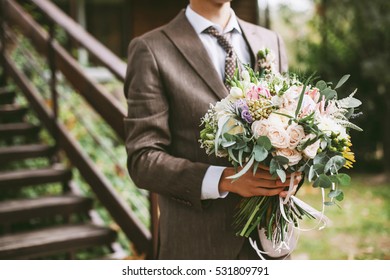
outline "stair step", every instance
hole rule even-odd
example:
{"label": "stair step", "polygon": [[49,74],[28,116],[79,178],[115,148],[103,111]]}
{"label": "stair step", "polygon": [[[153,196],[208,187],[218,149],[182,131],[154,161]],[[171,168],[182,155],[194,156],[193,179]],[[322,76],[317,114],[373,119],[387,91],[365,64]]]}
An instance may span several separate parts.
{"label": "stair step", "polygon": [[2,87],[1,89],[0,87],[0,105],[8,104],[12,104],[14,102],[15,96],[15,91],[11,90],[10,89],[6,87]]}
{"label": "stair step", "polygon": [[12,188],[21,187],[42,184],[58,182],[67,182],[72,178],[71,170],[62,168],[61,166],[53,166],[55,167],[41,169],[21,170],[14,171],[0,172],[0,189],[3,188],[14,189]]}
{"label": "stair step", "polygon": [[0,121],[6,122],[13,121],[21,121],[27,112],[28,108],[13,104],[9,104],[7,105],[0,105]]}
{"label": "stair step", "polygon": [[38,126],[28,123],[22,122],[20,123],[0,124],[0,139],[3,138],[10,138],[16,136],[35,136],[39,132],[41,128]]}
{"label": "stair step", "polygon": [[17,199],[0,202],[0,224],[8,224],[8,225],[19,222],[26,221],[33,218],[40,218],[53,217],[57,215],[68,216],[75,213],[85,213],[92,208],[92,200],[88,198],[74,195],[72,193],[59,196],[52,196],[29,199]]}
{"label": "stair step", "polygon": [[50,146],[41,144],[33,144],[29,145],[21,145],[5,147],[0,147],[0,163],[2,162],[6,163],[10,161],[38,157],[50,157],[54,154],[55,148]]}
{"label": "stair step", "polygon": [[8,234],[0,237],[0,259],[23,259],[47,256],[59,253],[63,253],[90,247],[95,246],[108,245],[114,241],[116,237],[116,233],[110,229],[90,224],[85,224],[83,225],[65,225],[26,232],[14,234]]}

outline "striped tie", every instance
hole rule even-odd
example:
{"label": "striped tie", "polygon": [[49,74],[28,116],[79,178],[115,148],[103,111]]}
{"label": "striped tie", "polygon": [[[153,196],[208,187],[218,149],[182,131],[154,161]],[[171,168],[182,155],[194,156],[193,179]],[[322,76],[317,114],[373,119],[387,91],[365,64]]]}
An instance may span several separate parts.
{"label": "striped tie", "polygon": [[211,35],[217,39],[217,41],[221,47],[225,50],[226,54],[225,63],[225,80],[224,78],[225,86],[229,89],[230,89],[230,85],[228,81],[230,79],[233,77],[236,67],[236,62],[237,58],[232,46],[228,40],[225,36],[220,34],[212,25],[205,30],[204,29],[204,33]]}

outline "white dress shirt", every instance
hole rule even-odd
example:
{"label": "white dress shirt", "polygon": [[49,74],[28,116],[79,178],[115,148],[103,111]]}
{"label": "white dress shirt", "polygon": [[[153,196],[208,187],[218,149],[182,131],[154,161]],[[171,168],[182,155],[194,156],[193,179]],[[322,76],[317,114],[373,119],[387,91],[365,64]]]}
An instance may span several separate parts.
{"label": "white dress shirt", "polygon": [[[224,79],[226,51],[219,45],[216,38],[209,34],[203,33],[204,30],[211,26],[215,27],[220,34],[230,33],[230,41],[239,60],[243,64],[250,64],[250,52],[239,25],[235,14],[233,10],[231,10],[231,15],[225,29],[203,17],[191,9],[190,5],[188,5],[185,13],[188,20],[198,35],[208,53],[215,68],[222,80]],[[221,176],[226,167],[214,166],[210,166],[206,172],[202,182],[201,195],[201,200],[223,198],[227,196],[228,192],[222,193],[219,192],[218,187]]]}

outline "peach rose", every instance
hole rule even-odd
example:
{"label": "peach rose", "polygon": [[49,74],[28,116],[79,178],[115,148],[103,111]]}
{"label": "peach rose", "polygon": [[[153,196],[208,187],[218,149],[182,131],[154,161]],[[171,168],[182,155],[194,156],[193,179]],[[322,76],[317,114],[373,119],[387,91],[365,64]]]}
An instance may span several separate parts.
{"label": "peach rose", "polygon": [[285,148],[289,147],[290,143],[290,137],[286,130],[282,126],[278,125],[270,125],[268,129],[268,135],[267,135],[270,140],[272,145],[276,148]]}
{"label": "peach rose", "polygon": [[290,138],[290,143],[289,148],[291,149],[295,149],[299,143],[305,136],[304,130],[302,126],[301,125],[291,124],[287,129],[287,133],[289,134]]}
{"label": "peach rose", "polygon": [[253,133],[254,137],[257,138],[261,136],[267,136],[268,134],[269,123],[268,120],[261,120],[253,122],[252,127],[251,126]]}
{"label": "peach rose", "polygon": [[291,149],[285,148],[284,149],[280,149],[276,150],[276,155],[282,156],[287,158],[289,161],[288,165],[292,166],[298,164],[299,162],[302,158],[302,154],[295,149]]}
{"label": "peach rose", "polygon": [[313,159],[317,154],[317,152],[320,146],[320,140],[317,140],[316,142],[308,146],[303,150],[303,154],[308,158]]}

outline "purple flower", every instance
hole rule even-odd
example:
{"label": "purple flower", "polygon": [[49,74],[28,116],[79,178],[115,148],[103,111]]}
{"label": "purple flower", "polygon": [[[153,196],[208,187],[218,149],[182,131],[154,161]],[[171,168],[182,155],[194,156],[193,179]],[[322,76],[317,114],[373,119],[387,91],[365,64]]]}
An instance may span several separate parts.
{"label": "purple flower", "polygon": [[237,112],[241,117],[243,120],[250,124],[251,123],[253,122],[253,119],[250,113],[249,108],[245,100],[241,99],[239,99],[235,104],[237,111]]}
{"label": "purple flower", "polygon": [[253,122],[253,119],[249,111],[250,110],[242,110],[241,113],[241,118],[246,121],[246,122],[250,124],[251,123]]}

